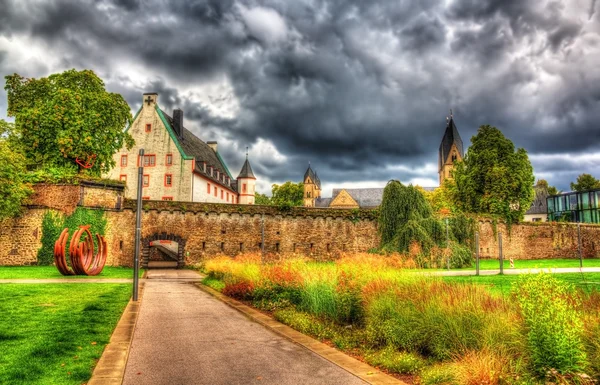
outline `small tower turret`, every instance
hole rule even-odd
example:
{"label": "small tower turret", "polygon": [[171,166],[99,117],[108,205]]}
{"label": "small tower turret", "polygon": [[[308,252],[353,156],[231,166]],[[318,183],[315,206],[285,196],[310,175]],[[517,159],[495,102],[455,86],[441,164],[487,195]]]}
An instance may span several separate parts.
{"label": "small tower turret", "polygon": [[248,150],[246,147],[246,159],[239,174],[237,178],[237,184],[239,196],[238,203],[241,204],[255,204],[255,190],[256,178],[254,175],[248,159]]}

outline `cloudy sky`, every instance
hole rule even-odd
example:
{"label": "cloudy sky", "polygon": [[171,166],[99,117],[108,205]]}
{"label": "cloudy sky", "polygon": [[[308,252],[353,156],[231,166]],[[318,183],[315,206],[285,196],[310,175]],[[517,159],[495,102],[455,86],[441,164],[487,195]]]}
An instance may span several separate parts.
{"label": "cloudy sky", "polygon": [[[93,69],[113,92],[122,93],[134,112],[140,107],[143,92],[158,91],[160,107],[169,112],[176,106],[184,110],[186,126],[204,140],[216,140],[234,175],[239,172],[247,145],[261,192],[270,192],[270,184],[301,180],[309,160],[323,182],[324,196],[330,196],[332,187],[380,187],[390,178],[427,186],[437,186],[437,153],[450,107],[466,146],[481,124],[496,125],[517,145],[528,150],[536,175],[564,190],[583,171],[600,178],[600,4],[595,0],[327,0],[201,0],[114,0],[110,1],[48,0],[0,0],[0,76],[16,72],[27,77],[41,77],[70,68]],[[6,95],[0,90],[0,118],[6,118]]]}

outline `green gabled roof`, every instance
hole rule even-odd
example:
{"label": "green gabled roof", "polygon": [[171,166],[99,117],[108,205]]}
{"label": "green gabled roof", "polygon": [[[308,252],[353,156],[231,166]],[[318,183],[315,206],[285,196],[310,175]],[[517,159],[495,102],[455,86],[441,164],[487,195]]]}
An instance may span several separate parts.
{"label": "green gabled roof", "polygon": [[171,125],[164,115],[162,111],[158,106],[158,104],[155,104],[155,109],[168,132],[170,137],[173,141],[178,149],[182,157],[186,160],[191,160],[195,158],[192,156],[186,155],[182,147],[178,137],[172,129]]}
{"label": "green gabled roof", "polygon": [[231,174],[226,164],[218,152],[216,152],[216,154],[219,160],[223,166],[227,174],[231,180],[235,180],[234,179]]}

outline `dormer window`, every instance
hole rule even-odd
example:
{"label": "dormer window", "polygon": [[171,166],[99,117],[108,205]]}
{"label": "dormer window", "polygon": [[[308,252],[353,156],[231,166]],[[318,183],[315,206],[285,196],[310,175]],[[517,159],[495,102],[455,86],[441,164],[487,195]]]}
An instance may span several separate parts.
{"label": "dormer window", "polygon": [[203,162],[202,167],[202,171],[206,173],[207,167],[206,162]]}

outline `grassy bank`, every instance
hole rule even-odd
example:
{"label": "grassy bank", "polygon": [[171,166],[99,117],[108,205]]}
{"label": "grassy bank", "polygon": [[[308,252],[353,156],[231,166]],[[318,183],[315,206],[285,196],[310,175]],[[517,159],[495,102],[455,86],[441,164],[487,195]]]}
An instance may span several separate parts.
{"label": "grassy bank", "polygon": [[[61,275],[55,266],[0,266],[0,279],[50,279],[73,278],[80,278],[84,279],[89,278],[133,278],[133,268],[116,267],[106,266],[100,274],[96,276],[68,276],[68,277]],[[140,269],[140,278],[142,275],[144,270]]]}
{"label": "grassy bank", "polygon": [[24,384],[80,384],[89,380],[93,369],[112,333],[129,299],[131,289],[129,285],[103,284],[72,285],[66,284],[1,284],[0,289],[0,350],[0,383],[13,385]]}
{"label": "grassy bank", "polygon": [[[360,355],[368,362],[393,372],[412,375],[422,384],[543,384],[547,382],[592,384],[591,377],[600,378],[600,294],[593,288],[586,291],[576,289],[559,275],[540,274],[523,277],[478,277],[489,281],[467,281],[470,277],[434,278],[404,271],[405,262],[398,258],[363,254],[344,257],[334,263],[319,263],[296,260],[261,265],[259,256],[247,255],[235,259],[219,258],[207,262],[204,268],[208,276],[205,283],[229,296],[251,302],[255,307],[272,312],[275,318],[303,332],[328,341],[339,348]],[[494,289],[500,282],[505,282],[507,290]]]}

